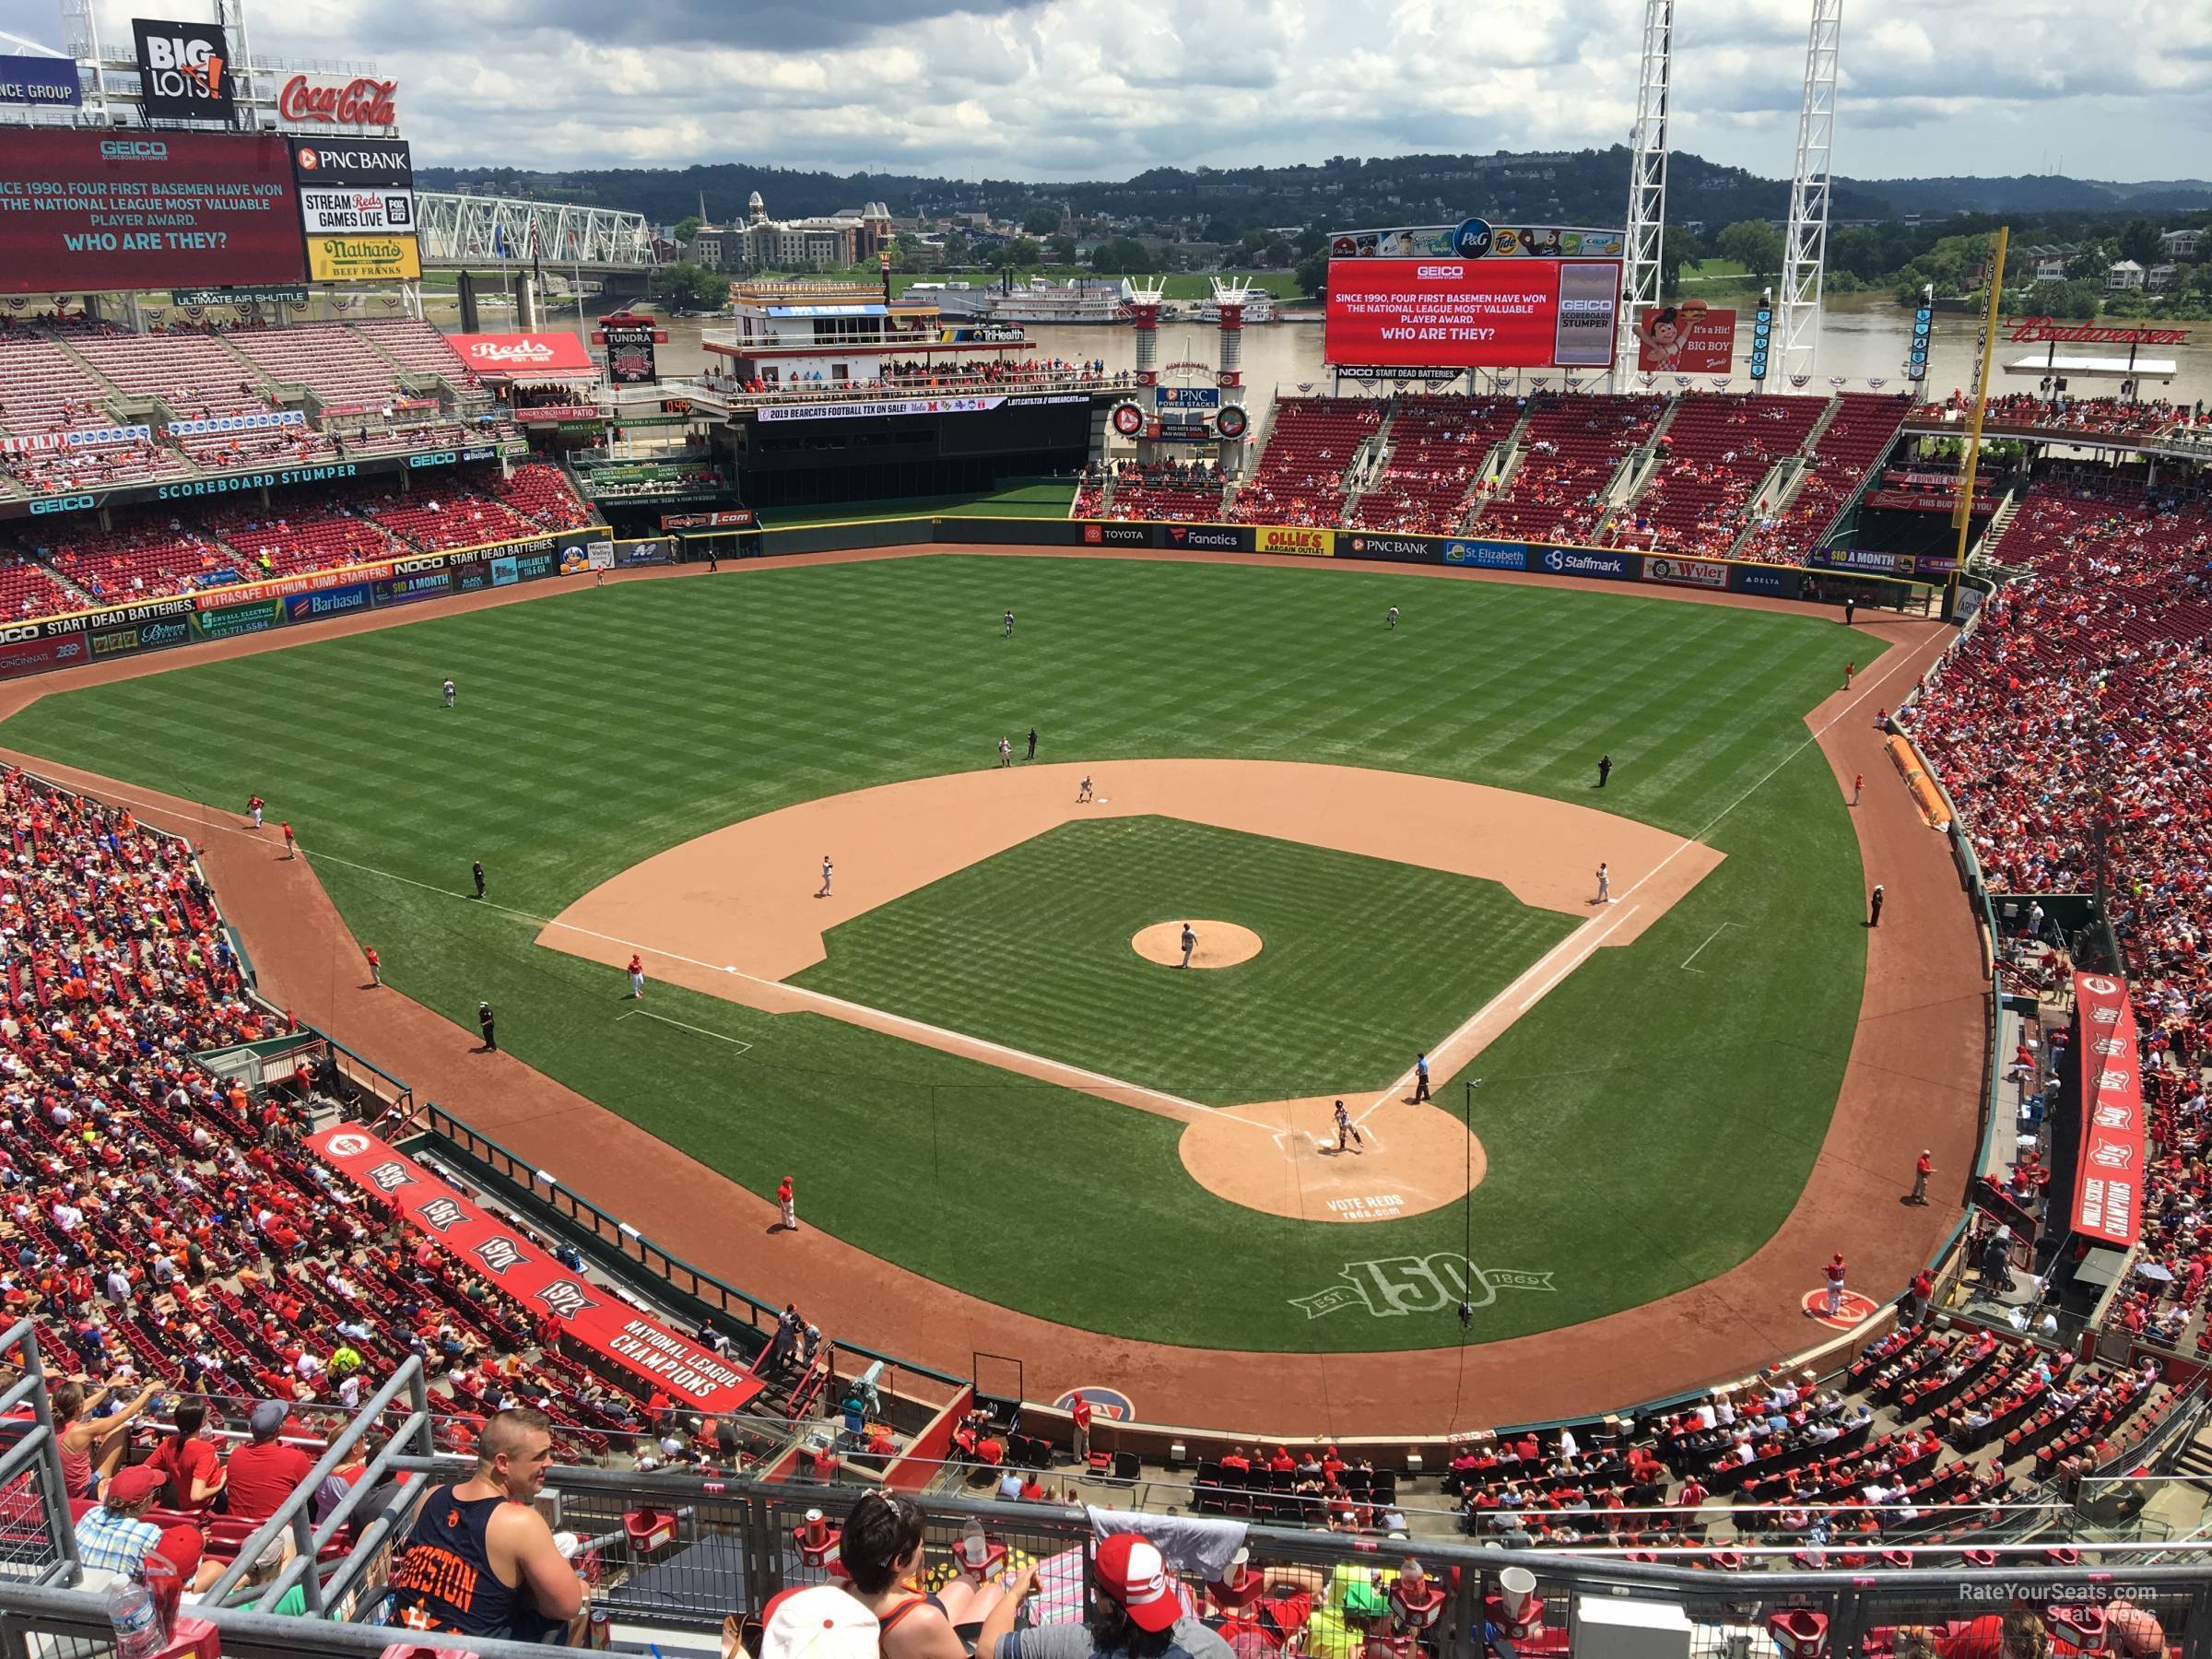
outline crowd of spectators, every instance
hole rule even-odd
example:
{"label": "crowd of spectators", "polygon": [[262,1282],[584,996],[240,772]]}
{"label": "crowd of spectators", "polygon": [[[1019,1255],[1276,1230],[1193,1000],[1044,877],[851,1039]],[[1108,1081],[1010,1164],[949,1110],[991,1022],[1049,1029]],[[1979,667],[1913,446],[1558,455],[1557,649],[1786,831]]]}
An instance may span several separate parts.
{"label": "crowd of spectators", "polygon": [[[2140,438],[2203,423],[2205,417],[2203,401],[2179,403],[2161,398],[2139,400],[2110,396],[2079,397],[2062,393],[2023,392],[1991,397],[1984,413],[1984,430],[2024,431]],[[1957,389],[1948,399],[1915,406],[1910,418],[1916,422],[1964,422],[1973,401]]]}

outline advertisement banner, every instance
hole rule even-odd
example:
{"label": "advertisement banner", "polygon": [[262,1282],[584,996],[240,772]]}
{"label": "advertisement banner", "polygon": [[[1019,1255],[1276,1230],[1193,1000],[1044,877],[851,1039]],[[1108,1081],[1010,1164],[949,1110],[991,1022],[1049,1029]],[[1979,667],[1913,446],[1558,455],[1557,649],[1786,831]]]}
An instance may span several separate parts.
{"label": "advertisement banner", "polygon": [[165,428],[171,437],[268,429],[291,426],[304,426],[306,418],[301,410],[282,410],[242,415],[198,418],[169,422]]}
{"label": "advertisement banner", "polygon": [[298,206],[283,139],[276,135],[170,133],[156,135],[51,127],[0,128],[0,292],[71,293],[297,283],[304,277]]}
{"label": "advertisement banner", "polygon": [[452,591],[451,580],[441,562],[441,568],[394,575],[372,582],[371,602],[379,608],[444,595]]}
{"label": "advertisement banner", "polygon": [[418,243],[413,235],[318,236],[307,238],[309,276],[316,282],[362,282],[419,279],[421,273]]}
{"label": "advertisement banner", "polygon": [[2139,1237],[2145,1151],[2145,1113],[2136,1021],[2124,983],[2100,975],[2076,973],[2075,1053],[2081,1067],[2080,1123],[2071,1222],[2074,1232],[2120,1249],[2131,1248]]}
{"label": "advertisement banner", "polygon": [[1605,366],[1612,360],[1614,312],[1621,267],[1610,262],[1375,259],[1334,263],[1329,272],[1324,355],[1329,362],[1499,368]]}
{"label": "advertisement banner", "polygon": [[1727,586],[1729,567],[1725,562],[1682,559],[1670,556],[1647,555],[1643,559],[1642,580],[1647,582],[1722,590]]}
{"label": "advertisement banner", "polygon": [[1622,553],[1555,547],[1548,547],[1536,554],[1533,548],[1528,569],[1547,573],[1619,580],[1635,580],[1641,568],[1641,556]]}
{"label": "advertisement banner", "polygon": [[242,304],[283,304],[297,307],[306,306],[310,290],[302,285],[288,285],[197,288],[172,288],[170,292],[171,303],[180,307],[237,306]]}
{"label": "advertisement banner", "polygon": [[648,538],[618,542],[615,546],[615,563],[623,567],[647,566],[671,563],[674,559],[673,543],[665,538]]}
{"label": "advertisement banner", "polygon": [[1293,526],[1254,526],[1254,550],[1261,553],[1281,553],[1322,557],[1335,557],[1336,532],[1330,529]]}
{"label": "advertisement banner", "polygon": [[0,680],[34,673],[77,665],[88,660],[88,648],[80,622],[50,634],[41,629],[36,637],[13,639],[0,644]]}
{"label": "advertisement banner", "polygon": [[595,406],[589,404],[575,405],[538,406],[516,408],[512,418],[523,426],[541,424],[597,422],[599,418]]}
{"label": "advertisement banner", "polygon": [[1115,547],[1148,547],[1152,545],[1150,527],[1145,524],[1109,521],[1085,521],[1082,525],[1082,539],[1086,545]]}
{"label": "advertisement banner", "polygon": [[310,236],[413,236],[416,227],[413,193],[408,190],[363,188],[346,189],[303,184],[300,191],[303,228]]}
{"label": "advertisement banner", "polygon": [[318,620],[370,609],[372,584],[366,582],[352,582],[323,591],[290,596],[284,601],[287,619],[293,622]]}
{"label": "advertisement banner", "polygon": [[81,89],[74,59],[0,54],[0,104],[26,104],[37,107],[76,107],[81,104]]}
{"label": "advertisement banner", "polygon": [[[846,400],[811,404],[765,406],[754,411],[758,419],[765,421],[785,421],[931,415],[991,411],[1007,401],[1005,394],[970,394],[881,400]],[[1083,401],[1079,396],[1069,401]]]}
{"label": "advertisement banner", "polygon": [[296,178],[301,185],[330,189],[387,189],[409,191],[413,185],[410,145],[405,140],[379,138],[334,139],[294,135],[289,141]]}
{"label": "advertisement banner", "polygon": [[1384,382],[1403,382],[1413,384],[1442,385],[1460,379],[1465,371],[1449,366],[1351,364],[1331,364],[1331,372],[1346,380],[1364,384]]}
{"label": "advertisement banner", "polygon": [[[587,375],[595,378],[599,371],[581,338],[573,334],[450,335],[448,344],[484,378],[528,381],[532,379]],[[584,415],[596,414],[595,408],[584,408]]]}
{"label": "advertisement banner", "polygon": [[1648,372],[1724,375],[1732,372],[1736,312],[1709,308],[1702,300],[1690,300],[1673,306],[1642,308],[1637,324],[1639,370]]}
{"label": "advertisement banner", "polygon": [[665,531],[701,528],[750,528],[756,524],[756,514],[751,509],[734,509],[698,513],[662,515],[658,527]]}
{"label": "advertisement banner", "polygon": [[1156,406],[1159,408],[1206,409],[1218,408],[1221,401],[1220,388],[1209,386],[1155,385],[1154,392]]}
{"label": "advertisement banner", "polygon": [[473,559],[453,564],[450,569],[453,591],[459,593],[472,593],[481,591],[492,585],[491,560]]}
{"label": "advertisement banner", "polygon": [[[1445,544],[1438,538],[1345,533],[1338,536],[1338,552],[1354,558],[1396,561],[1435,563],[1441,560]],[[1520,569],[1517,559],[1512,568]]]}
{"label": "advertisement banner", "polygon": [[1235,551],[1253,551],[1253,532],[1250,527],[1231,525],[1190,525],[1175,524],[1163,526],[1165,546],[1177,550]]}
{"label": "advertisement banner", "polygon": [[763,1387],[743,1367],[644,1317],[611,1292],[580,1278],[531,1240],[509,1229],[445,1182],[385,1142],[354,1126],[340,1124],[309,1137],[314,1153],[379,1203],[394,1206],[426,1241],[472,1274],[484,1277],[534,1314],[559,1320],[565,1336],[664,1391],[683,1408],[716,1414],[738,1411]]}
{"label": "advertisement banner", "polygon": [[278,93],[278,116],[281,121],[294,125],[311,124],[347,127],[394,127],[397,124],[395,103],[396,81],[358,77],[343,81],[313,79],[303,74],[288,78]]}
{"label": "advertisement banner", "polygon": [[1626,254],[1625,234],[1622,230],[1584,227],[1497,225],[1473,218],[1452,225],[1404,226],[1331,232],[1327,247],[1331,260],[1371,258],[1483,257],[1556,260],[1579,258],[1620,260]]}
{"label": "advertisement banner", "polygon": [[181,616],[168,620],[151,621],[118,628],[94,629],[89,635],[89,654],[95,660],[184,644],[190,636],[189,619]]}
{"label": "advertisement banner", "polygon": [[666,340],[665,330],[656,326],[651,316],[633,319],[602,318],[598,334],[606,347],[609,380],[617,383],[633,384],[650,383],[657,380],[655,343]]}
{"label": "advertisement banner", "polygon": [[1524,543],[1453,538],[1443,543],[1442,563],[1466,567],[1521,571],[1529,568],[1529,549]]}
{"label": "advertisement banner", "polygon": [[236,112],[231,62],[225,30],[219,23],[133,18],[132,28],[142,87],[142,108],[148,121],[198,121],[234,125]]}
{"label": "advertisement banner", "polygon": [[1794,568],[1771,566],[1739,564],[1731,567],[1731,584],[1735,591],[1769,596],[1795,598],[1803,582]]}
{"label": "advertisement banner", "polygon": [[220,605],[196,612],[190,620],[194,638],[202,641],[220,640],[262,631],[279,626],[285,620],[285,600],[281,598],[259,599],[241,604]]}

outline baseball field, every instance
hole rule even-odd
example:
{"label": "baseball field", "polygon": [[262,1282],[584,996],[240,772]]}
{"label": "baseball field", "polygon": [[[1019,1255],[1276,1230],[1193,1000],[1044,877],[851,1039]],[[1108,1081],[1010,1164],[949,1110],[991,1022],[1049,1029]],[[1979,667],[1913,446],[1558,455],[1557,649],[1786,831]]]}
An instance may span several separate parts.
{"label": "baseball field", "polygon": [[[741,1240],[728,1277],[780,1300],[778,1257],[816,1230],[998,1307],[1123,1339],[1258,1352],[1373,1351],[1487,1343],[1591,1321],[1708,1281],[1759,1251],[1791,1214],[1827,1136],[1859,1019],[1868,947],[1853,814],[1806,718],[1883,647],[1826,617],[1553,587],[1158,559],[935,555],[615,583],[46,694],[0,726],[0,744],[209,806],[204,836],[238,837],[249,794],[298,830],[307,866],[383,965],[385,992],[335,955],[324,998],[410,997],[451,1019],[459,1049],[488,1000],[505,1052],[758,1194],[793,1176],[808,1235]],[[1188,922],[1258,941],[1231,965],[1176,969],[1132,947],[1138,933]],[[1387,1288],[1381,1263],[1472,1261],[1474,1320]],[[588,1191],[593,1148],[583,1125],[562,1173]],[[1364,1139],[1339,1155],[1328,1117],[1339,1097]],[[635,951],[653,982],[638,1004],[618,967]],[[667,1210],[715,1201],[672,1181]],[[1434,1100],[1412,1102],[1423,1050]]]}

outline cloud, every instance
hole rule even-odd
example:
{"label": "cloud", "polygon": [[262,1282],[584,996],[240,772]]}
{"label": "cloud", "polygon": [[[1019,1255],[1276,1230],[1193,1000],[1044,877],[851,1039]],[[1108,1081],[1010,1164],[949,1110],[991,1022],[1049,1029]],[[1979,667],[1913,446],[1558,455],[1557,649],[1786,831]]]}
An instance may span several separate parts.
{"label": "cloud", "polygon": [[[1069,0],[630,0],[612,6],[571,0],[295,0],[253,12],[254,53],[300,59],[373,59],[401,84],[401,117],[424,163],[578,167],[719,161],[1031,179],[1124,177],[1152,167],[1312,162],[1331,155],[1602,147],[1624,141],[1635,110],[1643,0],[1207,0],[1204,6]],[[2191,175],[2212,145],[2212,5],[2102,0],[2097,36],[2136,43],[2131,52],[2083,50],[2079,0],[1854,0],[1844,16],[1835,165],[1861,179],[1941,173],[2018,174],[2058,154],[2075,175],[2123,179]],[[1810,0],[1700,0],[1678,10],[1672,106],[1676,146],[1773,178],[1791,169]],[[0,29],[56,41],[53,0],[0,0]],[[110,40],[126,40],[130,4],[95,0]]]}

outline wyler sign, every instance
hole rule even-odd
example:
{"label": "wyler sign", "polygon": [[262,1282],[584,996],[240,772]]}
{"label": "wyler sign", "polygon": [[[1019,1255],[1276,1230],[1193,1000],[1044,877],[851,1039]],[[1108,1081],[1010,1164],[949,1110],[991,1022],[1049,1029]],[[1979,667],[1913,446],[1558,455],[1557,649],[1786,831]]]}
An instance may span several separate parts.
{"label": "wyler sign", "polygon": [[219,24],[134,18],[132,25],[145,113],[149,120],[218,122],[227,125],[234,123],[236,102],[226,32]]}

